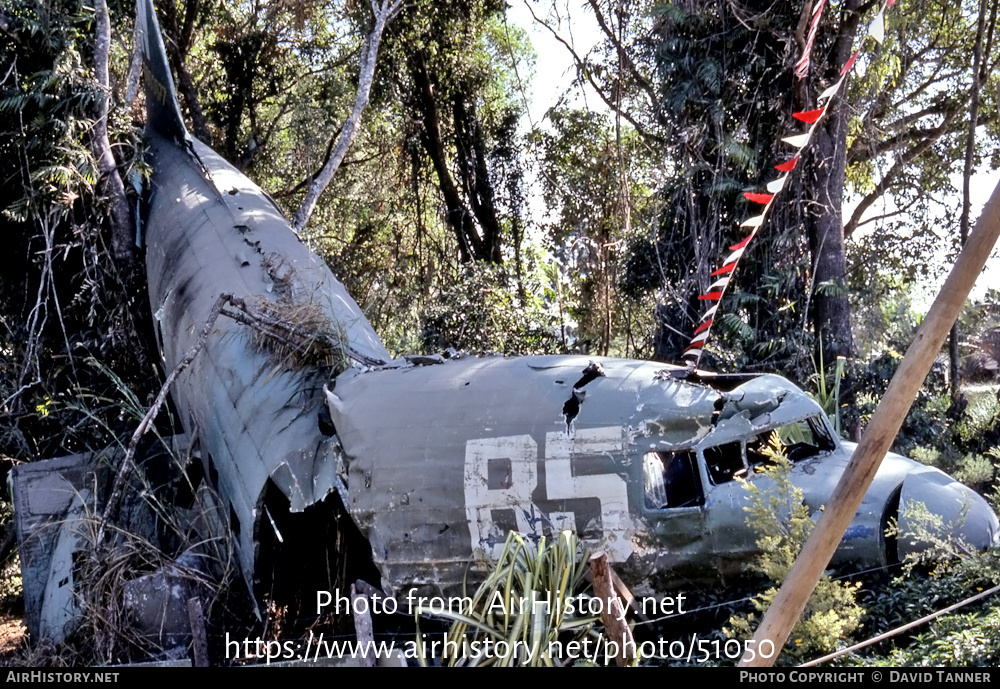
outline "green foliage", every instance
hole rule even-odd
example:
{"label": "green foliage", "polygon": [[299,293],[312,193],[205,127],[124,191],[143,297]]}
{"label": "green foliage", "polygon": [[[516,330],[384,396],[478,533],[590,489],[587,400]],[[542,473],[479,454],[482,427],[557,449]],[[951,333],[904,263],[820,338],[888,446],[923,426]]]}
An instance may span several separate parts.
{"label": "green foliage", "polygon": [[842,419],[840,397],[841,383],[843,379],[846,362],[845,357],[837,357],[836,364],[834,369],[832,385],[828,389],[827,382],[827,371],[822,356],[822,345],[820,351],[820,362],[816,372],[817,390],[815,397],[823,410],[831,420],[838,435],[842,433]]}
{"label": "green foliage", "polygon": [[[417,645],[422,643],[419,627],[419,616],[427,613],[453,621],[446,639],[455,644],[454,648],[470,650],[443,659],[451,666],[551,666],[560,659],[549,656],[550,644],[567,636],[577,639],[594,632],[596,618],[575,616],[568,611],[578,609],[577,597],[585,594],[585,578],[589,557],[572,532],[563,531],[554,543],[548,543],[544,537],[534,546],[518,534],[510,532],[498,559],[487,578],[470,598],[471,604],[461,613],[428,609],[417,609]],[[506,642],[507,655],[498,655],[485,652],[485,641]],[[424,658],[422,651],[417,657]]]}
{"label": "green foliage", "polygon": [[[911,271],[932,272],[942,267],[925,259],[940,244],[940,217],[958,218],[962,194],[939,195],[928,192],[949,183],[949,178],[960,166],[967,130],[973,48],[976,38],[978,3],[941,3],[919,0],[904,7],[896,6],[886,16],[886,39],[880,50],[868,53],[864,71],[852,82],[846,98],[867,115],[857,119],[849,145],[848,174],[858,195],[867,194],[877,182],[888,182],[893,188],[893,206],[905,212],[884,211],[887,216],[878,221],[878,232],[865,236],[866,254],[883,264],[883,271],[910,277]],[[997,148],[997,117],[989,111],[995,90],[985,84],[982,94],[975,166],[992,167]],[[890,150],[909,159],[909,164],[887,172],[882,164]],[[933,132],[932,146],[919,146],[919,140],[908,140],[903,130]],[[997,46],[991,45],[992,54],[984,57],[988,64],[996,59]],[[849,233],[855,219],[848,220]]]}
{"label": "green foliage", "polygon": [[[928,448],[940,447],[941,443],[949,437],[948,430],[949,423],[948,413],[951,403],[942,369],[936,367],[931,373],[913,403],[893,446],[893,451],[908,456],[916,446]],[[901,353],[893,349],[889,349],[866,364],[856,365],[849,375],[853,385],[854,403],[844,409],[844,426],[849,427],[855,425],[864,428],[885,392],[903,357]]]}
{"label": "green foliage", "polygon": [[91,195],[96,179],[96,165],[86,145],[86,134],[91,124],[89,117],[96,111],[103,96],[86,74],[80,44],[90,31],[90,18],[80,4],[67,2],[61,7],[49,7],[29,2],[15,2],[10,6],[11,30],[0,35],[0,63],[5,67],[6,77],[0,85],[0,154],[3,160],[3,178],[9,182],[0,193],[0,207],[8,219],[20,223],[54,213],[61,217],[70,212],[76,199]]}
{"label": "green foliage", "polygon": [[982,453],[990,449],[1000,438],[997,437],[997,427],[1000,422],[1000,400],[997,396],[996,388],[988,386],[984,388],[973,389],[968,387],[962,392],[965,403],[960,415],[952,427],[952,439],[957,448],[969,452]]}
{"label": "green foliage", "polygon": [[968,455],[960,460],[953,477],[966,485],[975,489],[984,489],[993,483],[995,471],[994,460],[986,456]]}
{"label": "green foliage", "polygon": [[[5,251],[0,256],[0,409],[0,451],[23,460],[80,450],[78,420],[65,417],[62,401],[76,389],[105,390],[107,382],[82,363],[90,355],[100,359],[143,395],[156,383],[152,360],[148,355],[148,302],[129,281],[142,284],[142,275],[121,275],[108,249],[112,241],[108,205],[91,148],[96,116],[109,94],[97,86],[92,73],[94,11],[78,0],[47,3],[13,0],[0,8],[4,28],[0,35],[0,197]],[[137,132],[126,122],[124,108],[112,101],[108,128],[110,140],[124,170],[142,171]],[[114,25],[112,32],[132,34],[130,12],[126,26]],[[123,63],[112,61],[113,78],[123,79]],[[117,412],[106,408],[104,422],[115,425]]]}
{"label": "green foliage", "polygon": [[907,648],[895,650],[886,656],[885,664],[896,667],[996,667],[1000,662],[1000,607],[993,606],[984,613],[957,614],[932,621],[930,631],[915,636]]}
{"label": "green foliage", "polygon": [[757,547],[768,555],[755,565],[756,569],[776,583],[783,581],[813,526],[808,507],[804,504],[802,491],[794,483],[791,476],[792,464],[781,453],[782,444],[780,439],[773,438],[764,452],[771,462],[752,480],[744,484],[750,496],[750,505],[743,508],[748,514],[746,521],[758,534]]}
{"label": "green foliage", "polygon": [[652,305],[636,298],[622,281],[625,242],[633,240],[634,229],[648,223],[653,209],[648,151],[634,130],[621,127],[617,131],[609,117],[581,110],[553,109],[547,114],[552,130],[535,134],[535,142],[541,156],[542,193],[551,218],[545,225],[547,249],[554,255],[568,283],[564,305],[577,324],[577,348],[603,355],[630,351],[631,323],[622,304],[638,302],[648,309]]}
{"label": "green foliage", "polygon": [[[988,458],[992,448],[1000,438],[1000,402],[993,387],[965,387],[963,402],[953,405],[943,374],[943,366],[935,364],[923,388],[919,391],[895,440],[893,450],[951,474],[979,492],[986,492],[992,484],[994,459]],[[865,427],[903,357],[899,352],[889,348],[862,368],[853,370],[850,378],[855,388],[854,404],[843,409],[846,427]]]}
{"label": "green foliage", "polygon": [[[1000,551],[964,552],[961,546],[940,537],[941,530],[931,515],[928,519],[918,519],[914,531],[900,534],[899,538],[917,538],[932,544],[923,557],[911,559],[907,573],[865,594],[866,621],[869,634],[876,634],[937,611],[1000,584]],[[987,598],[966,611],[932,620],[928,628],[908,637],[898,637],[890,648],[882,650],[862,662],[866,665],[909,666],[980,666],[995,667],[1000,660],[1000,607],[994,598]]]}
{"label": "green foliage", "polygon": [[456,349],[505,354],[529,354],[552,353],[558,346],[558,325],[554,317],[544,309],[542,301],[534,297],[524,308],[517,305],[517,296],[503,286],[505,279],[501,268],[490,264],[476,263],[463,268],[457,280],[443,291],[438,302],[428,308],[423,317],[423,350],[428,351],[439,351],[452,347]]}
{"label": "green foliage", "polygon": [[[790,73],[782,66],[788,34],[797,23],[797,10],[791,7],[749,2],[721,5],[711,3],[663,2],[657,6],[656,80],[665,150],[672,162],[659,189],[659,214],[650,231],[633,237],[625,279],[634,291],[656,292],[659,303],[655,356],[675,361],[691,337],[691,324],[698,322],[707,304],[697,299],[717,277],[711,276],[731,247],[747,236],[739,222],[759,211],[741,195],[774,178],[772,165],[783,160],[784,149],[775,143],[785,133],[793,90]],[[807,237],[804,215],[796,204],[776,204],[766,238],[758,239],[748,251],[720,309],[703,366],[723,370],[777,370],[794,379],[805,380],[812,370],[808,356],[813,343],[803,327],[808,316],[802,309],[810,288]],[[793,177],[785,195],[804,193]],[[752,23],[743,21],[744,16],[756,17]]]}
{"label": "green foliage", "polygon": [[[745,482],[745,486],[750,495],[750,505],[744,508],[748,513],[747,522],[758,534],[757,547],[763,553],[752,567],[777,585],[785,579],[814,525],[800,489],[796,487],[791,477],[792,464],[781,453],[781,441],[774,437],[765,451],[770,461],[758,475]],[[786,660],[803,658],[818,652],[835,650],[859,626],[863,610],[855,601],[859,586],[823,576],[790,636],[782,657]],[[748,639],[756,628],[757,617],[766,611],[777,593],[777,587],[772,587],[750,600],[755,612],[730,617],[726,634],[732,638]]]}

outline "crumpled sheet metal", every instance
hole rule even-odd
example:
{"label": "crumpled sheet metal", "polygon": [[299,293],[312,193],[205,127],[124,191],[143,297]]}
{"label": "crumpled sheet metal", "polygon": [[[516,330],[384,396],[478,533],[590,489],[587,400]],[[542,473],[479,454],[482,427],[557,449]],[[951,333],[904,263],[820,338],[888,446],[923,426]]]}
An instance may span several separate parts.
{"label": "crumpled sheet metal", "polygon": [[[348,468],[347,507],[370,542],[387,591],[416,585],[432,593],[451,593],[460,587],[470,562],[481,565],[498,551],[509,528],[534,539],[568,528],[578,531],[590,547],[608,551],[623,578],[644,593],[666,590],[690,578],[701,580],[739,573],[757,552],[755,533],[746,521],[749,494],[741,481],[715,482],[707,472],[704,450],[736,442],[737,447],[779,428],[808,419],[821,426],[831,447],[793,462],[792,479],[815,514],[827,503],[854,450],[854,444],[837,442],[817,402],[779,376],[662,376],[662,366],[647,362],[577,357],[459,359],[441,364],[345,373],[337,379],[328,404]],[[946,475],[892,453],[884,461],[835,555],[834,563],[877,567],[895,560],[895,548],[884,536],[890,518],[907,515],[897,496],[940,491],[934,504],[964,496],[970,505],[969,530],[976,531],[975,547],[986,547],[997,542],[997,519],[986,503]],[[645,504],[643,457],[648,451],[697,451],[697,484],[704,503],[665,509]],[[746,478],[765,489],[766,476],[752,471]],[[584,373],[596,364],[605,375],[591,378]]]}
{"label": "crumpled sheet metal", "polygon": [[[625,557],[632,551],[636,527],[627,503],[642,502],[642,484],[630,476],[641,468],[627,463],[623,448],[662,449],[691,444],[710,432],[712,415],[719,393],[706,385],[677,380],[657,380],[655,373],[663,364],[599,358],[605,374],[574,390],[591,359],[584,357],[462,358],[439,365],[343,373],[336,381],[331,415],[349,465],[349,511],[373,545],[374,557],[390,588],[403,582],[425,584],[436,591],[454,590],[461,582],[469,562],[501,544],[506,531],[475,534],[478,513],[469,503],[486,500],[498,525],[517,528],[532,537],[557,533],[562,526],[575,526],[602,546]],[[585,392],[576,415],[568,422],[564,410],[570,397]],[[478,463],[476,452],[483,454],[481,475],[468,468]]]}
{"label": "crumpled sheet metal", "polygon": [[[225,292],[243,299],[315,304],[334,322],[340,323],[352,348],[368,358],[387,361],[391,358],[347,290],[297,237],[264,193],[207,147],[194,140],[193,152],[154,134],[151,138],[152,189],[146,226],[146,257],[151,305],[156,318],[165,370],[169,373],[195,343],[218,297]],[[219,492],[231,507],[241,566],[249,584],[255,557],[254,533],[265,483],[271,477],[296,512],[324,498],[335,483],[316,418],[322,404],[321,381],[308,371],[290,370],[249,347],[248,327],[223,316],[218,318],[205,346],[170,390],[186,431],[197,435],[218,474]]]}

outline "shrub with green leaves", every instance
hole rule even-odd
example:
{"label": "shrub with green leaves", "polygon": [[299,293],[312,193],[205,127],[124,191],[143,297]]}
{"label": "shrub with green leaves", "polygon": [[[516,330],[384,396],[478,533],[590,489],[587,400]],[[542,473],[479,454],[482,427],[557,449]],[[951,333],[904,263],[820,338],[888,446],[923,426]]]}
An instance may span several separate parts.
{"label": "shrub with green leaves", "polygon": [[[791,476],[792,464],[782,454],[780,442],[774,437],[765,452],[770,460],[757,475],[744,483],[750,495],[750,505],[744,508],[748,513],[747,523],[758,533],[757,547],[762,553],[752,567],[776,584],[750,600],[754,611],[731,617],[725,631],[731,638],[744,639],[751,637],[761,615],[767,610],[807,539],[814,525],[800,489],[795,486]],[[782,657],[786,659],[798,659],[815,653],[833,651],[858,627],[864,611],[855,601],[859,585],[832,579],[825,575],[818,584],[797,624],[792,631]]]}
{"label": "shrub with green leaves", "polygon": [[[992,550],[968,554],[949,542],[928,548],[921,557],[912,559],[905,573],[870,594],[872,599],[866,603],[868,633],[873,635],[892,629],[986,591],[1000,583],[1000,551]],[[911,636],[900,636],[893,639],[889,648],[881,647],[874,656],[863,660],[864,665],[911,666],[996,666],[1000,659],[1000,605],[996,593],[954,614],[938,618]],[[930,519],[917,521],[917,527],[899,537],[935,540],[936,527],[932,514]]]}

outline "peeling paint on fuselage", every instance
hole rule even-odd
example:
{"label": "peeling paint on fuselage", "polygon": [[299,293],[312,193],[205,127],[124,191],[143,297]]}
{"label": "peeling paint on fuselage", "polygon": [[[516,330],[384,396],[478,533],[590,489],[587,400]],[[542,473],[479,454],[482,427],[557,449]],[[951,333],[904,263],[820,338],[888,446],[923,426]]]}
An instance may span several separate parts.
{"label": "peeling paint on fuselage", "polygon": [[[463,581],[469,563],[494,557],[510,528],[534,539],[553,536],[565,527],[576,531],[591,548],[606,550],[631,584],[653,581],[660,587],[739,571],[757,551],[755,534],[746,522],[747,491],[735,477],[765,481],[753,472],[747,447],[776,429],[793,428],[814,433],[813,444],[790,444],[796,460],[791,473],[812,511],[818,511],[830,495],[851,453],[838,442],[817,404],[794,385],[777,376],[718,377],[706,374],[683,377],[680,368],[663,377],[664,365],[636,361],[564,356],[560,357],[474,358],[423,366],[346,373],[336,381],[337,407],[330,410],[349,466],[347,505],[364,532],[377,541],[376,561],[390,590],[420,583],[441,592],[452,591]],[[911,460],[891,455],[860,509],[836,561],[877,566],[889,561],[883,532],[894,494],[909,473],[926,469]],[[667,484],[663,490],[688,498],[681,506],[650,505],[644,456],[685,456],[688,487]],[[587,395],[568,428],[563,413],[568,386],[596,362],[606,375],[587,381]],[[726,447],[741,466],[709,469],[705,453]],[[404,509],[395,496],[404,491],[411,497]],[[383,408],[386,399],[394,401],[388,423]]]}

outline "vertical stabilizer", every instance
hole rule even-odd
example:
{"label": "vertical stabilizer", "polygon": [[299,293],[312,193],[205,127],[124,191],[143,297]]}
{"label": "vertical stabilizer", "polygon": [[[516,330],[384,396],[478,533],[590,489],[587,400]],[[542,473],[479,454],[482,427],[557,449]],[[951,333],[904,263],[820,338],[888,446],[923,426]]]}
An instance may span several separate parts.
{"label": "vertical stabilizer", "polygon": [[147,129],[168,138],[182,140],[186,138],[187,132],[178,104],[174,83],[170,70],[164,44],[152,0],[137,0],[136,6],[137,12],[136,19],[142,57],[142,66],[147,112]]}

